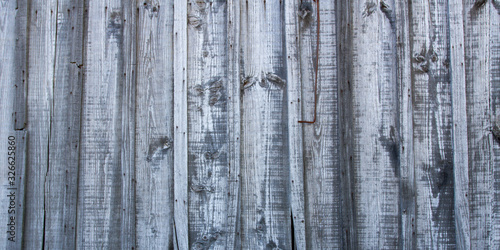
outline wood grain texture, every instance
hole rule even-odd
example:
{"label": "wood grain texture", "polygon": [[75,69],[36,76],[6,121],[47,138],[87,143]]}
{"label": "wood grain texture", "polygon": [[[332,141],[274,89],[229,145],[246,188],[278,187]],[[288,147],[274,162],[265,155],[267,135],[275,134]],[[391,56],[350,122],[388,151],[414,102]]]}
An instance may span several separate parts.
{"label": "wood grain texture", "polygon": [[[22,221],[24,217],[20,210],[15,211],[22,193],[19,176],[25,178],[22,172],[23,160],[26,156],[25,151],[26,147],[25,138],[21,139],[20,135],[26,132],[14,132],[14,112],[16,92],[16,83],[20,80],[17,76],[16,39],[16,1],[5,1],[0,9],[0,90],[0,131],[0,160],[2,168],[0,168],[0,203],[3,204],[0,213],[1,224],[0,229],[2,232],[0,239],[0,247],[4,249],[21,249],[22,235]],[[15,228],[13,236],[8,232],[13,223]],[[15,192],[16,197],[12,202],[11,199],[11,192]],[[7,239],[14,236],[13,242]],[[21,208],[24,209],[24,202]],[[12,188],[17,188],[17,190],[12,190]]]}
{"label": "wood grain texture", "polygon": [[27,178],[26,207],[26,211],[23,246],[29,249],[41,249],[44,241],[43,237],[45,224],[45,198],[47,194],[45,188],[49,155],[50,123],[53,111],[54,75],[57,20],[57,0],[49,1],[30,1],[29,21],[28,66],[27,121],[26,129],[29,134],[27,145],[28,154],[27,159]]}
{"label": "wood grain texture", "polygon": [[[6,24],[12,27],[12,24],[7,24],[13,20],[15,20],[15,34],[11,34],[12,37],[16,37],[15,55],[16,61],[16,68],[14,69],[15,75],[15,85],[16,89],[14,103],[14,129],[19,130],[24,129],[26,125],[27,105],[27,78],[28,74],[27,65],[27,56],[28,36],[28,0],[18,0],[16,1],[8,1],[9,5],[15,3],[15,19],[6,19]],[[13,11],[10,7],[4,9]]]}
{"label": "wood grain texture", "polygon": [[399,143],[397,122],[397,118],[396,51],[396,33],[394,27],[394,1],[383,1],[379,3],[368,1],[354,1],[352,8],[353,12],[352,27],[353,31],[352,44],[352,73],[351,77],[352,97],[351,101],[353,118],[352,154],[354,173],[354,197],[356,217],[357,243],[360,248],[379,248],[394,249],[398,247],[399,193],[399,157],[398,148]]}
{"label": "wood grain texture", "polygon": [[[304,189],[305,182],[304,173],[303,142],[303,125],[297,121],[302,120],[301,103],[299,100],[301,99],[301,57],[299,51],[301,51],[299,39],[300,29],[299,17],[301,4],[297,1],[285,1],[285,29],[287,80],[287,95],[288,117],[288,138],[290,173],[291,211],[292,234],[293,246],[297,249],[306,249],[307,245],[306,228],[305,198]],[[310,9],[308,14],[312,14]]]}
{"label": "wood grain texture", "polygon": [[452,105],[450,80],[449,25],[446,13],[448,7],[446,1],[418,1],[412,3],[411,28],[412,35],[411,40],[413,95],[414,112],[413,117],[413,124],[415,171],[416,215],[415,222],[417,242],[417,248],[428,248],[439,249],[456,247],[454,207],[454,182],[452,126]]}
{"label": "wood grain texture", "polygon": [[[490,180],[489,187],[489,197],[487,206],[490,206],[491,230],[489,233],[489,249],[496,249],[500,248],[500,143],[498,130],[500,132],[500,37],[495,34],[500,34],[500,1],[496,0],[491,2],[491,5],[489,9],[489,30],[489,42],[490,40],[489,49],[488,62],[490,70],[489,69],[490,107],[491,111],[490,118],[490,126],[493,126],[491,132],[488,136],[492,138],[491,157],[491,167],[489,171]],[[497,131],[496,134],[492,132]]]}
{"label": "wood grain texture", "polygon": [[78,189],[79,146],[80,132],[81,98],[83,51],[83,4],[76,1],[63,1],[59,0],[57,11],[57,31],[55,53],[53,111],[51,122],[51,129],[49,145],[49,163],[45,186],[46,203],[45,208],[45,228],[44,247],[51,249],[74,249],[76,234],[76,212]]}
{"label": "wood grain texture", "polygon": [[87,34],[84,44],[85,57],[83,65],[84,71],[81,126],[80,167],[77,219],[77,248],[99,248],[122,247],[134,242],[133,238],[123,239],[130,229],[126,225],[130,206],[124,207],[123,200],[129,186],[127,179],[122,176],[131,172],[121,168],[129,164],[122,154],[130,152],[126,142],[127,138],[123,136],[126,128],[122,124],[128,120],[123,114],[122,101],[128,98],[126,89],[128,85],[124,75],[124,64],[128,49],[124,49],[124,17],[125,13],[121,1],[109,1],[91,1],[87,2],[88,16],[86,30]]}
{"label": "wood grain texture", "polygon": [[[317,118],[315,124],[303,124],[303,149],[305,179],[306,215],[307,249],[340,248],[342,243],[341,232],[341,201],[339,153],[338,94],[337,74],[336,27],[335,7],[333,2],[324,1],[319,3],[319,18],[316,3],[311,2],[312,9],[308,10],[309,6],[304,1],[294,12],[301,18],[298,24],[300,33],[300,78],[302,93],[301,99],[302,109],[302,119],[312,119],[315,97],[314,89],[316,70],[318,71],[317,86]],[[319,39],[319,55],[315,55],[318,40]],[[318,37],[317,22],[320,22],[319,38]],[[316,56],[319,56],[318,65],[316,63]],[[301,221],[297,221],[294,225],[300,225]],[[290,135],[290,141],[295,136]]]}
{"label": "wood grain texture", "polygon": [[284,54],[283,28],[284,24],[282,19],[284,7],[279,1],[250,1],[241,3],[242,22],[241,29],[242,71],[243,80],[242,99],[242,187],[241,192],[242,248],[272,248],[291,249],[291,234],[289,190],[290,173],[287,157],[287,114],[285,104],[286,86],[286,68],[282,59]]}
{"label": "wood grain texture", "polygon": [[228,60],[228,82],[227,86],[228,102],[228,132],[229,136],[228,155],[228,202],[227,204],[226,245],[228,249],[241,249],[241,236],[240,217],[241,211],[240,192],[241,174],[240,176],[241,156],[241,102],[239,97],[241,92],[240,57],[240,41],[239,30],[241,21],[240,18],[240,4],[238,0],[227,0],[227,28]]}
{"label": "wood grain texture", "polygon": [[135,193],[136,189],[135,172],[135,140],[136,113],[137,59],[137,20],[138,12],[136,6],[137,0],[122,0],[121,6],[122,6],[123,33],[122,66],[123,75],[121,79],[122,91],[119,105],[121,105],[121,143],[120,166],[122,186],[121,193],[121,205],[122,209],[121,218],[121,231],[120,240],[122,249],[136,249],[136,220]]}
{"label": "wood grain texture", "polygon": [[225,230],[227,218],[228,186],[228,104],[227,79],[228,73],[227,56],[227,6],[226,1],[213,1],[209,2],[193,1],[188,1],[188,23],[187,38],[188,61],[187,65],[188,83],[188,181],[189,203],[188,207],[189,215],[189,243],[191,249],[228,249],[225,237]]}
{"label": "wood grain texture", "polygon": [[[450,3],[448,5],[449,16],[449,29],[454,32],[449,32],[449,40],[451,68],[450,76],[452,103],[452,122],[453,154],[454,202],[456,237],[456,249],[471,249],[471,243],[469,209],[469,200],[468,196],[469,190],[469,169],[467,127],[467,117],[466,94],[466,79],[464,49],[464,38],[463,5]],[[481,186],[481,181],[477,182]],[[472,218],[472,222],[477,221]],[[484,245],[480,248],[487,247]]]}
{"label": "wood grain texture", "polygon": [[400,173],[399,187],[400,191],[400,220],[399,249],[416,249],[415,217],[416,213],[415,174],[415,169],[413,139],[413,93],[411,60],[410,39],[411,35],[410,28],[410,5],[405,1],[396,1],[395,12],[395,19],[397,39],[397,69],[398,73],[397,77],[399,101],[399,132],[400,142],[399,149],[400,159],[399,163]]}
{"label": "wood grain texture", "polygon": [[139,12],[137,34],[137,59],[138,63],[137,82],[136,123],[136,192],[137,226],[136,233],[138,249],[173,249],[173,159],[173,40],[172,32],[173,28],[173,0],[153,1],[138,4]]}
{"label": "wood grain texture", "polygon": [[189,243],[188,212],[189,190],[188,181],[188,93],[187,62],[188,58],[187,43],[187,24],[188,20],[187,11],[187,1],[181,0],[174,0],[174,30],[173,35],[174,39],[173,43],[174,53],[174,146],[174,224],[175,244],[178,249],[188,249],[190,245]]}
{"label": "wood grain texture", "polygon": [[453,45],[458,49],[464,50],[466,54],[464,59],[457,61],[464,64],[457,65],[458,69],[463,70],[467,89],[467,107],[463,107],[467,111],[468,144],[469,154],[468,168],[470,179],[467,186],[470,203],[470,249],[487,249],[490,244],[490,234],[492,227],[491,220],[492,212],[490,202],[492,187],[491,175],[493,166],[493,138],[489,136],[490,132],[488,127],[492,125],[491,120],[492,115],[491,108],[490,67],[489,61],[490,37],[490,28],[484,24],[489,23],[490,5],[476,6],[474,1],[465,1],[463,6],[464,32],[467,36],[463,44]]}

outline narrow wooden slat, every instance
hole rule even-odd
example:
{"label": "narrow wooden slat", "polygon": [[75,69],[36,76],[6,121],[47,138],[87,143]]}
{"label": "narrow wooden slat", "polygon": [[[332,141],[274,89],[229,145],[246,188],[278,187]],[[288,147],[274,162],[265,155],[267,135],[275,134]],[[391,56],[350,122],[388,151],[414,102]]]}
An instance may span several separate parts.
{"label": "narrow wooden slat", "polygon": [[396,17],[397,47],[397,66],[398,76],[397,81],[398,85],[399,105],[399,113],[400,143],[399,147],[400,161],[400,215],[401,219],[400,223],[399,246],[400,249],[416,249],[416,228],[414,223],[416,210],[415,203],[415,171],[413,143],[413,108],[412,95],[413,97],[410,41],[411,34],[410,29],[410,7],[407,1],[396,1],[395,13]]}
{"label": "narrow wooden slat", "polygon": [[[294,242],[295,249],[306,249],[307,245],[306,218],[305,210],[304,177],[303,142],[303,125],[297,122],[302,119],[301,110],[301,103],[299,100],[301,97],[301,57],[299,52],[301,51],[300,43],[298,39],[300,32],[299,12],[301,6],[299,1],[285,1],[285,29],[287,77],[288,133],[288,139],[290,172],[291,212],[291,221],[294,231],[291,231]],[[308,15],[313,15],[312,10],[308,10]]]}
{"label": "narrow wooden slat", "polygon": [[[16,12],[15,19],[15,26],[16,34],[11,36],[16,38],[16,45],[15,47],[16,57],[15,80],[15,85],[16,89],[14,103],[14,129],[19,130],[24,129],[26,125],[26,108],[27,102],[26,98],[27,92],[27,79],[28,73],[27,66],[28,24],[28,4],[27,0],[18,0],[11,3],[17,2],[15,8]],[[9,22],[14,19],[5,19]]]}
{"label": "narrow wooden slat", "polygon": [[394,1],[373,2],[369,1],[354,1],[352,7],[352,27],[353,31],[352,44],[352,59],[348,63],[352,63],[352,72],[350,84],[352,91],[352,98],[351,102],[353,119],[352,152],[352,157],[354,172],[354,197],[356,217],[357,244],[360,249],[373,248],[394,249],[398,247],[399,215],[399,134],[397,110],[396,57],[396,38],[394,8]]}
{"label": "narrow wooden slat", "polygon": [[[469,219],[469,199],[468,195],[469,191],[469,158],[467,142],[467,118],[472,117],[467,115],[466,96],[466,76],[464,48],[464,25],[463,6],[459,3],[449,3],[448,5],[450,28],[449,46],[450,50],[451,72],[452,106],[451,104],[453,120],[452,124],[453,140],[453,168],[455,209],[456,249],[483,249],[487,246],[479,244],[475,248],[471,243],[471,231],[469,225],[470,222],[474,223],[479,222],[483,228],[488,225],[484,221],[473,216]],[[475,173],[481,174],[477,172],[472,174],[474,185],[484,185],[482,180],[474,181]],[[487,170],[490,166],[485,166]],[[481,78],[476,79],[481,81]]]}
{"label": "narrow wooden slat", "polygon": [[351,86],[352,79],[350,78],[353,70],[351,60],[353,54],[352,43],[353,30],[351,29],[352,21],[352,7],[350,2],[340,0],[336,1],[337,15],[337,56],[339,93],[339,123],[340,127],[339,140],[339,148],[341,172],[342,230],[342,249],[358,249],[357,238],[358,238],[356,221],[357,215],[355,210],[354,193],[354,181],[353,146],[351,139],[354,131],[351,125],[353,122],[353,111],[351,103],[353,95],[353,90]]}
{"label": "narrow wooden slat", "polygon": [[241,198],[242,248],[270,248],[291,249],[291,235],[289,189],[290,174],[288,160],[286,139],[288,135],[285,129],[287,121],[285,102],[286,86],[286,69],[284,64],[283,17],[284,6],[278,1],[241,1],[242,23],[241,27],[242,73],[243,78],[242,95],[242,183]]}
{"label": "narrow wooden slat", "polygon": [[241,145],[240,141],[241,131],[241,102],[240,95],[241,91],[240,60],[240,41],[239,37],[240,21],[240,4],[238,0],[227,0],[227,31],[228,65],[227,89],[228,99],[228,131],[229,135],[228,156],[228,164],[229,168],[228,173],[228,192],[227,215],[227,228],[226,245],[228,249],[241,249],[240,206],[240,189],[241,177],[240,173],[241,157]]}
{"label": "narrow wooden slat", "polygon": [[80,165],[77,219],[77,248],[108,248],[126,246],[135,240],[129,238],[125,243],[122,236],[130,229],[125,227],[129,207],[123,207],[124,190],[129,188],[122,178],[124,171],[121,164],[130,164],[122,159],[127,142],[122,133],[127,129],[123,125],[123,121],[128,119],[123,114],[122,101],[127,100],[128,84],[124,76],[124,69],[125,55],[129,50],[124,48],[124,12],[121,1],[115,0],[107,1],[88,1],[87,35],[84,44],[85,57],[83,65],[84,71],[81,124]]}
{"label": "narrow wooden slat", "polygon": [[29,74],[27,80],[27,122],[26,129],[30,135],[27,142],[27,177],[26,210],[23,247],[29,249],[41,249],[44,241],[45,205],[45,185],[48,168],[50,129],[50,124],[53,108],[53,99],[55,56],[57,12],[57,0],[49,1],[31,1],[29,17],[28,68]]}
{"label": "narrow wooden slat", "polygon": [[489,22],[490,34],[489,39],[490,43],[489,54],[489,83],[491,103],[490,125],[492,130],[489,135],[492,146],[491,161],[492,163],[489,174],[490,181],[489,186],[490,191],[489,202],[491,214],[491,230],[489,233],[489,245],[490,249],[500,249],[500,138],[500,54],[500,36],[496,35],[500,33],[500,0],[493,0],[489,10]]}
{"label": "narrow wooden slat", "polygon": [[5,1],[0,9],[0,90],[0,132],[0,160],[2,168],[0,168],[0,201],[2,208],[0,211],[0,219],[2,222],[0,228],[2,232],[0,239],[0,247],[4,249],[21,249],[23,226],[24,195],[25,191],[23,183],[25,179],[26,153],[26,131],[14,131],[14,113],[16,109],[15,95],[17,91],[16,86],[20,80],[18,68],[20,67],[17,56],[25,51],[16,51],[16,17],[19,13],[16,10],[16,1]]}
{"label": "narrow wooden slat", "polygon": [[174,0],[174,31],[173,33],[174,63],[174,151],[174,235],[177,249],[189,249],[188,226],[188,203],[189,199],[188,192],[188,127],[187,120],[188,112],[187,94],[188,96],[187,59],[187,1],[183,0]]}
{"label": "narrow wooden slat", "polygon": [[135,145],[136,139],[135,135],[136,117],[136,113],[137,59],[137,36],[136,32],[138,15],[138,11],[136,7],[137,0],[121,0],[122,14],[121,16],[123,24],[122,59],[122,64],[123,75],[121,79],[122,89],[121,97],[119,98],[121,107],[121,146],[120,165],[122,186],[121,203],[122,210],[121,217],[121,233],[120,237],[122,249],[135,249],[136,245],[136,221],[135,192],[136,188],[135,173]]}
{"label": "narrow wooden slat", "polygon": [[78,172],[81,102],[81,89],[83,74],[82,66],[83,62],[82,46],[83,30],[83,2],[59,0],[57,12],[58,18],[55,54],[53,111],[49,147],[49,163],[45,186],[46,202],[45,229],[44,247],[58,249],[74,249],[76,234],[76,212],[78,188]]}
{"label": "narrow wooden slat", "polygon": [[162,0],[143,3],[138,1],[139,12],[137,33],[138,41],[137,60],[138,64],[137,81],[136,127],[136,171],[137,245],[138,249],[173,249],[173,182],[173,97],[173,39],[172,35],[174,10],[172,0]]}
{"label": "narrow wooden slat", "polygon": [[188,2],[188,31],[187,47],[188,53],[187,72],[189,79],[187,86],[188,90],[188,160],[189,224],[189,237],[190,247],[194,249],[227,249],[225,236],[225,230],[227,218],[228,184],[228,96],[227,87],[228,83],[227,46],[227,6],[225,0],[202,2],[193,0]]}
{"label": "narrow wooden slat", "polygon": [[450,83],[450,66],[449,27],[447,11],[448,6],[446,1],[414,1],[411,6],[411,42],[413,94],[413,109],[415,177],[416,207],[416,213],[415,224],[418,249],[452,248],[456,247],[456,237],[454,211],[454,160],[452,126],[452,91]]}

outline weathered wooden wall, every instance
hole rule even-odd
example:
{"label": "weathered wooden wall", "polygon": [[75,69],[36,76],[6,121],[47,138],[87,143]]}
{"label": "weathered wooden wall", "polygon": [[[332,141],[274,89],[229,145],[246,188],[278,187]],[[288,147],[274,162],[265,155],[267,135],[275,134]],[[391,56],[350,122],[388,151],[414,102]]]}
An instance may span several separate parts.
{"label": "weathered wooden wall", "polygon": [[[0,0],[0,229],[1,249],[408,249],[500,249],[500,37],[500,0],[334,0]],[[316,120],[313,124],[297,122]]]}

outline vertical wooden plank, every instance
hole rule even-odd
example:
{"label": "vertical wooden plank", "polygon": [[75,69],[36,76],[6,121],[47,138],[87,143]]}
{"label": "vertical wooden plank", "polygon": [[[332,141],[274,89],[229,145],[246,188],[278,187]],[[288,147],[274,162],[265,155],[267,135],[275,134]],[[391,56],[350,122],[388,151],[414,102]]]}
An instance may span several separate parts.
{"label": "vertical wooden plank", "polygon": [[173,36],[172,36],[174,16],[173,1],[169,0],[138,2],[139,15],[137,28],[138,46],[137,54],[138,70],[137,74],[136,135],[136,181],[137,233],[137,248],[142,249],[173,249],[173,182],[173,108]]}
{"label": "vertical wooden plank", "polygon": [[400,241],[399,249],[416,249],[416,235],[415,231],[416,227],[414,222],[416,210],[415,203],[415,171],[413,143],[413,105],[412,98],[413,94],[412,79],[410,40],[411,35],[410,28],[410,6],[407,1],[396,1],[395,15],[396,19],[397,45],[397,68],[398,74],[397,78],[399,99],[399,113],[400,143],[399,147],[400,161],[400,219]]}
{"label": "vertical wooden plank", "polygon": [[29,133],[27,144],[27,177],[26,210],[24,238],[23,246],[28,249],[42,249],[44,240],[45,206],[45,185],[48,168],[50,128],[50,124],[53,108],[53,99],[54,77],[57,12],[57,1],[30,1],[29,25],[28,66],[27,121],[26,129]]}
{"label": "vertical wooden plank", "polygon": [[81,93],[83,62],[82,46],[83,34],[83,2],[58,0],[57,14],[57,32],[55,53],[53,111],[49,147],[49,163],[45,186],[45,230],[44,247],[52,249],[74,249],[76,234],[76,213],[78,185],[78,173],[81,101]]}
{"label": "vertical wooden plank", "polygon": [[227,249],[225,236],[225,230],[227,218],[228,182],[228,96],[227,87],[228,83],[227,52],[227,6],[225,0],[217,1],[188,1],[188,37],[187,41],[188,59],[187,63],[188,85],[188,170],[189,200],[188,204],[189,218],[189,241],[191,249]]}
{"label": "vertical wooden plank", "polygon": [[121,204],[122,209],[121,220],[121,233],[120,237],[122,249],[135,249],[136,245],[136,211],[135,202],[136,198],[135,193],[136,188],[135,173],[135,140],[136,112],[137,60],[137,36],[136,32],[138,17],[137,0],[124,0],[121,2],[122,10],[123,33],[122,50],[122,76],[121,80],[123,86],[119,105],[121,105],[121,149],[120,162],[122,187]]}
{"label": "vertical wooden plank", "polygon": [[227,86],[228,102],[228,131],[229,135],[228,156],[229,159],[228,164],[229,168],[228,173],[228,190],[227,225],[226,229],[227,233],[226,242],[227,249],[241,249],[240,206],[240,189],[241,177],[240,173],[241,157],[241,145],[240,141],[241,131],[241,101],[240,96],[241,92],[240,57],[240,2],[237,0],[227,0],[227,32],[228,54],[228,82]]}
{"label": "vertical wooden plank", "polygon": [[123,124],[128,118],[123,115],[123,101],[128,99],[127,93],[129,85],[124,76],[124,64],[127,60],[124,54],[130,51],[124,48],[124,10],[120,1],[116,0],[107,1],[88,1],[87,37],[84,43],[85,57],[83,66],[85,74],[83,85],[79,183],[77,226],[77,248],[99,248],[122,247],[128,246],[128,242],[134,242],[134,238],[128,238],[125,243],[122,235],[127,235],[130,229],[126,224],[129,217],[128,207],[123,207],[124,191],[130,187],[122,177],[123,174],[131,173],[129,169],[122,169],[123,164],[131,164],[124,159],[123,151],[127,149],[128,138],[124,138],[123,134],[127,128]]}
{"label": "vertical wooden plank", "polygon": [[289,194],[289,186],[290,176],[287,155],[287,113],[285,107],[286,95],[285,67],[283,59],[284,53],[283,15],[284,7],[280,1],[249,1],[241,3],[242,22],[241,31],[243,89],[242,90],[242,188],[241,192],[242,210],[242,248],[272,248],[291,249],[291,234]]}
{"label": "vertical wooden plank", "polygon": [[[15,48],[16,58],[15,79],[15,91],[16,89],[14,100],[14,129],[19,130],[24,129],[26,125],[26,119],[27,111],[26,113],[27,77],[28,74],[27,65],[28,25],[28,4],[27,0],[17,0],[16,6],[15,25],[16,34],[11,36],[16,38],[16,44]],[[10,21],[15,19],[8,19]]]}
{"label": "vertical wooden plank", "polygon": [[[491,176],[491,170],[493,166],[492,143],[494,143],[493,138],[489,136],[488,126],[491,122],[491,100],[489,55],[490,43],[490,29],[489,24],[490,4],[479,5],[474,1],[465,1],[462,8],[452,15],[454,9],[450,4],[450,20],[465,21],[462,30],[465,34],[465,38],[452,43],[452,55],[460,56],[465,52],[465,58],[456,58],[451,61],[455,63],[452,68],[453,86],[455,90],[457,84],[466,84],[467,92],[467,116],[462,118],[467,119],[468,138],[468,171],[470,178],[465,195],[470,198],[470,245],[467,246],[473,249],[486,249],[490,246],[491,218],[492,213],[490,204]],[[456,73],[462,73],[457,77],[464,83],[455,81]],[[462,125],[460,120],[454,118],[454,124]],[[454,17],[458,14],[462,14],[464,16]],[[450,21],[450,29],[454,28]],[[461,171],[456,167],[456,171]]]}
{"label": "vertical wooden plank", "polygon": [[454,163],[452,125],[452,93],[449,68],[451,63],[449,41],[448,8],[447,1],[435,0],[431,1],[416,1],[411,4],[411,31],[413,35],[411,39],[413,96],[414,155],[415,163],[416,216],[415,223],[417,239],[417,248],[452,248],[456,247],[454,208]]}
{"label": "vertical wooden plank", "polygon": [[352,121],[353,133],[351,138],[353,150],[351,157],[354,170],[354,197],[356,217],[357,243],[359,248],[381,248],[394,249],[398,247],[399,215],[399,143],[397,122],[398,118],[397,113],[398,109],[396,77],[396,38],[394,8],[394,1],[373,2],[369,1],[354,1],[352,7],[352,27],[353,31],[352,42],[352,59],[348,63],[352,63],[352,73],[349,85],[352,89]]}
{"label": "vertical wooden plank", "polygon": [[16,49],[20,41],[16,41],[16,33],[18,32],[19,16],[23,14],[17,7],[16,1],[5,1],[1,4],[0,13],[0,90],[0,133],[0,160],[2,168],[0,168],[0,204],[2,204],[1,215],[1,228],[0,247],[4,249],[22,249],[22,245],[23,222],[24,216],[23,212],[25,206],[24,202],[25,188],[24,187],[26,159],[26,131],[15,131],[15,110],[21,110],[17,108],[16,92],[18,93],[21,72],[20,68],[24,67],[19,59],[19,54],[25,54],[24,50],[18,51]]}
{"label": "vertical wooden plank", "polygon": [[[293,246],[297,249],[306,249],[307,245],[306,226],[305,202],[304,185],[305,180],[304,175],[303,142],[303,125],[297,122],[302,119],[300,101],[301,95],[301,54],[304,50],[301,49],[299,40],[300,30],[299,14],[300,8],[306,6],[300,4],[299,1],[285,1],[285,30],[287,78],[288,138],[290,172],[291,212],[292,234]],[[308,20],[311,19],[312,9],[303,11],[308,16]],[[307,7],[312,6],[308,3]]]}
{"label": "vertical wooden plank", "polygon": [[[467,117],[466,94],[466,78],[464,48],[464,27],[463,4],[458,3],[448,2],[450,36],[449,41],[451,68],[451,74],[452,116],[453,160],[454,194],[454,203],[456,235],[456,249],[471,249],[471,239],[469,221],[469,200],[468,196],[469,190],[469,174],[468,141],[468,128]],[[484,182],[480,180],[475,181],[473,178],[473,185],[482,185]],[[479,221],[472,217],[471,221]],[[481,223],[481,228],[486,225]],[[484,244],[481,248],[487,247]]]}
{"label": "vertical wooden plank", "polygon": [[1,201],[5,208],[2,212],[2,219],[4,222],[2,227],[4,233],[0,244],[6,249],[23,249],[22,244],[25,200],[26,160],[26,147],[27,131],[11,131],[5,138],[4,149],[2,153],[5,167],[2,173],[2,197]]}
{"label": "vertical wooden plank", "polygon": [[188,226],[188,152],[188,117],[188,108],[187,97],[188,93],[187,64],[187,1],[183,0],[175,0],[174,3],[174,94],[174,193],[174,227],[175,241],[177,244],[177,249],[189,249]]}
{"label": "vertical wooden plank", "polygon": [[[298,60],[300,61],[300,77],[298,81],[303,84],[296,87],[289,83],[289,91],[302,90],[301,101],[289,95],[289,101],[302,104],[302,116],[293,118],[289,113],[290,120],[288,124],[295,123],[299,120],[313,120],[314,105],[317,105],[317,118],[315,124],[303,124],[304,143],[300,150],[304,150],[304,165],[299,167],[305,169],[306,203],[306,239],[308,249],[340,248],[342,243],[341,230],[341,211],[339,150],[338,101],[336,31],[335,7],[333,2],[325,1],[321,2],[302,2],[292,11],[298,20],[300,52]],[[298,135],[290,133],[290,142]],[[293,227],[300,226],[301,220],[297,220]],[[296,154],[290,146],[290,154]],[[301,247],[297,243],[297,249],[302,249],[307,247]],[[316,80],[318,80],[316,94],[315,89]],[[296,37],[288,37],[292,42]],[[296,184],[292,181],[292,191]],[[315,95],[317,95],[317,103],[315,104]]]}
{"label": "vertical wooden plank", "polygon": [[355,210],[354,191],[354,176],[353,151],[354,147],[351,139],[353,135],[353,129],[351,125],[353,122],[353,111],[351,103],[353,95],[353,90],[351,84],[352,80],[351,77],[353,69],[351,61],[353,53],[352,44],[353,30],[351,29],[352,21],[352,5],[349,1],[336,0],[337,28],[337,55],[339,95],[339,123],[340,127],[339,140],[339,148],[341,172],[342,230],[342,249],[358,249],[356,218],[357,214]]}
{"label": "vertical wooden plank", "polygon": [[492,146],[491,160],[492,164],[489,173],[491,182],[489,183],[490,195],[489,200],[491,215],[491,231],[489,234],[489,247],[492,249],[500,249],[500,36],[496,35],[500,33],[500,0],[495,0],[491,1],[492,7],[490,5],[489,22],[490,34],[489,39],[490,43],[489,56],[489,65],[490,69],[489,82],[491,105],[490,126],[492,126],[491,140]]}

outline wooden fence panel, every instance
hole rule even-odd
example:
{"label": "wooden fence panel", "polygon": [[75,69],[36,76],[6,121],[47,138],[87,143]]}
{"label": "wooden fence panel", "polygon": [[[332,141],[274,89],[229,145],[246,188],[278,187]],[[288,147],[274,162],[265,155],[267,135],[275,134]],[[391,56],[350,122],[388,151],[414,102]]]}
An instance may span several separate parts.
{"label": "wooden fence panel", "polygon": [[[10,187],[16,186],[16,242],[9,241],[9,210],[1,211],[5,232],[0,245],[12,249],[74,248],[169,249],[449,249],[498,249],[500,245],[500,117],[500,1],[453,1],[446,0],[414,1],[389,0],[317,1],[312,0],[260,1],[217,0],[94,0],[82,1],[66,0],[0,1],[0,136],[9,143],[9,136],[16,136],[16,179],[11,186],[8,168],[0,168],[0,204],[10,205]],[[8,146],[0,148],[0,163],[10,165]]]}

